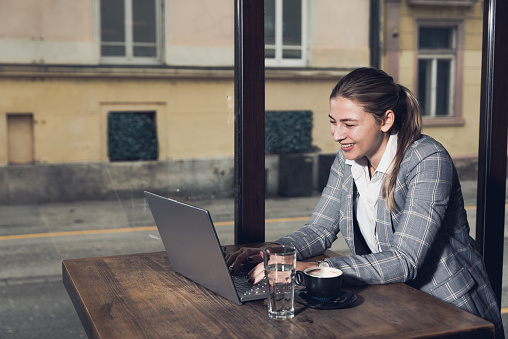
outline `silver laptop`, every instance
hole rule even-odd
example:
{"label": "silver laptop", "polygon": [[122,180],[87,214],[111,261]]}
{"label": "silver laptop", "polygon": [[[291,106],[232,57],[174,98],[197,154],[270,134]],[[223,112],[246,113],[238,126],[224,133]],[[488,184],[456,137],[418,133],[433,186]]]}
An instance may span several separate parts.
{"label": "silver laptop", "polygon": [[151,193],[144,191],[145,197],[149,205],[173,270],[195,282],[238,304],[248,301],[263,299],[267,297],[266,282],[253,285],[249,283],[247,275],[249,267],[242,268],[233,276],[226,263],[223,252],[212,221],[209,211]]}

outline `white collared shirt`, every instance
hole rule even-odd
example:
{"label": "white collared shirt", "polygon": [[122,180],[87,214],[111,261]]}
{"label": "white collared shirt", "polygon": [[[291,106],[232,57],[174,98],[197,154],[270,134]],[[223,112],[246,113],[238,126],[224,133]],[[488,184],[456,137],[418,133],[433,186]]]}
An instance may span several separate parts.
{"label": "white collared shirt", "polygon": [[371,179],[369,173],[368,160],[364,157],[354,160],[346,160],[346,164],[350,164],[353,178],[357,188],[357,191],[354,198],[354,205],[355,213],[360,230],[367,244],[372,252],[376,253],[381,251],[377,237],[376,226],[376,220],[378,200],[383,185],[384,179],[391,169],[392,161],[395,156],[397,148],[397,134],[394,134],[389,137],[388,143],[378,166]]}

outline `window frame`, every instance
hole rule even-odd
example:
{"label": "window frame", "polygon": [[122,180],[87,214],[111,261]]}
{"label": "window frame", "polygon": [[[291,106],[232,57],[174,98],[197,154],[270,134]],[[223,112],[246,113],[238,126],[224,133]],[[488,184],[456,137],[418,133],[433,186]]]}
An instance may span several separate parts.
{"label": "window frame", "polygon": [[[103,44],[101,37],[101,15],[102,17],[100,0],[96,0],[98,17],[97,25],[99,45],[99,54],[101,63],[106,64],[137,64],[141,65],[160,64],[162,63],[162,26],[163,0],[155,0],[155,16],[156,40],[155,44],[156,50],[156,56],[152,57],[134,57],[133,53],[134,49],[132,18],[132,0],[124,0],[124,16],[125,38],[126,56],[121,57],[117,56],[104,56],[101,51]],[[111,44],[110,42],[106,42],[106,44]]]}
{"label": "window frame", "polygon": [[[275,0],[275,45],[269,45],[270,47],[275,49],[275,58],[265,58],[265,67],[303,67],[307,65],[307,59],[308,41],[307,34],[309,10],[308,5],[308,0],[301,0],[302,15],[301,20],[301,59],[293,59],[283,58],[282,54],[284,47],[282,43],[283,38],[282,34],[283,0]],[[265,50],[267,47],[266,42],[265,44]]]}
{"label": "window frame", "polygon": [[[463,78],[464,58],[464,19],[448,19],[450,18],[440,19],[418,18],[415,21],[415,78],[414,82],[415,94],[419,92],[418,86],[419,84],[419,61],[423,59],[431,59],[435,62],[440,59],[447,59],[451,60],[451,72],[449,88],[451,94],[449,99],[450,111],[450,115],[444,116],[422,116],[424,126],[460,126],[466,124],[462,114],[463,86]],[[419,49],[419,32],[421,27],[450,28],[454,30],[453,44],[452,48],[453,52],[450,53],[450,49],[443,50],[435,49]]]}

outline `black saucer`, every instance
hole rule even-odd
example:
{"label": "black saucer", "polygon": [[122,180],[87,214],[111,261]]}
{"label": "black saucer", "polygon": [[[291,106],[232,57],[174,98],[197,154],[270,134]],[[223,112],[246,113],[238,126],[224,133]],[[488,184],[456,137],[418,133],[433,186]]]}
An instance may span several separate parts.
{"label": "black saucer", "polygon": [[327,302],[323,302],[313,298],[308,293],[305,288],[299,290],[295,290],[295,301],[308,307],[316,309],[328,310],[344,308],[351,305],[357,300],[357,295],[349,291],[342,289],[338,297],[333,300]]}

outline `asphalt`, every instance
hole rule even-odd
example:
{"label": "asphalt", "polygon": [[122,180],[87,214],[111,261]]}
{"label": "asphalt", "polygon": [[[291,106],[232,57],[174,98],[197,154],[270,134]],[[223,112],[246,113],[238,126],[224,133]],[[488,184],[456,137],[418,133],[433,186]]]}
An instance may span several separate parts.
{"label": "asphalt", "polygon": [[[0,256],[3,262],[0,272],[0,338],[86,338],[85,334],[61,281],[61,260],[66,259],[158,251],[164,249],[150,211],[144,199],[88,201],[62,203],[0,206]],[[265,217],[265,237],[267,241],[274,240],[302,226],[320,197],[317,193],[310,197],[287,198],[273,197],[266,198]],[[233,216],[234,212],[234,202],[232,199],[190,200],[185,202],[210,210],[221,245],[234,244]],[[462,187],[472,235],[475,235],[476,209],[476,181],[463,181]],[[508,254],[503,257],[504,282],[502,300],[502,307],[508,307]],[[340,235],[332,249],[342,254],[350,253]],[[503,318],[508,328],[508,309]],[[505,234],[508,235],[507,224],[505,216]],[[508,238],[504,237],[506,246],[508,246]]]}

